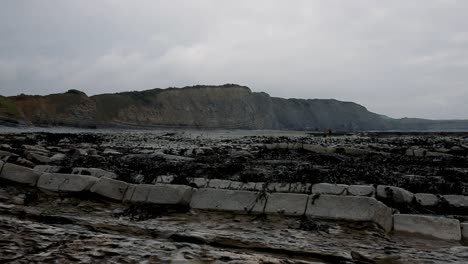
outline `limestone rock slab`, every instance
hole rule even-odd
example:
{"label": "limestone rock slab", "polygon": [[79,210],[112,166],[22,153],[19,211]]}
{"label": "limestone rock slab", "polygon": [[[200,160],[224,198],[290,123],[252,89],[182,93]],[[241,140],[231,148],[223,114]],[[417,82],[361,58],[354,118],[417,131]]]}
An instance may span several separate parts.
{"label": "limestone rock slab", "polygon": [[331,219],[354,221],[370,221],[378,224],[387,232],[391,230],[392,226],[392,209],[388,207],[384,204],[371,197],[355,196],[315,195],[317,194],[313,194],[309,197],[306,214],[308,216]]}
{"label": "limestone rock slab", "polygon": [[461,240],[461,231],[460,224],[459,220],[436,216],[413,215],[405,214],[394,214],[394,230],[398,232],[403,232],[412,233],[435,237],[446,240]]}
{"label": "limestone rock slab", "polygon": [[190,207],[195,209],[216,210],[230,211],[262,213],[268,196],[267,194],[261,196],[259,192],[242,191],[218,189],[203,188],[195,191],[191,200]]}
{"label": "limestone rock slab", "polygon": [[[105,177],[100,177],[96,184],[92,186],[91,191],[92,192],[111,199],[118,200],[122,200],[129,185],[125,182],[112,179]],[[79,176],[84,176],[82,175],[76,175]]]}
{"label": "limestone rock slab", "polygon": [[304,194],[284,193],[274,193],[269,195],[265,208],[265,213],[276,214],[288,215],[295,216],[304,215],[306,207],[308,198],[308,195]]}
{"label": "limestone rock slab", "polygon": [[23,184],[27,184],[32,186],[36,185],[37,180],[38,181],[39,177],[42,173],[29,168],[9,163],[5,163],[1,172],[0,178]]}

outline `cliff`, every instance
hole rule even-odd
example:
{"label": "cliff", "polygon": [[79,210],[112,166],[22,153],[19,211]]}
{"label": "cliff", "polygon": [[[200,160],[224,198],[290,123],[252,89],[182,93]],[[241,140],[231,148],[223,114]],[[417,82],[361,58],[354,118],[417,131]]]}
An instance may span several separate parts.
{"label": "cliff", "polygon": [[90,97],[79,91],[71,90],[63,94],[54,94],[46,96],[26,96],[0,97],[0,124],[15,125],[25,124],[40,126],[105,127],[172,127],[240,129],[275,129],[318,130],[331,129],[341,131],[384,130],[468,130],[467,120],[438,121],[419,119],[392,119],[369,111],[364,107],[355,103],[338,101],[331,99],[287,99],[271,97],[267,94],[252,92],[248,87],[230,84],[220,86],[194,86],[182,88],[155,89],[144,91],[97,95]]}

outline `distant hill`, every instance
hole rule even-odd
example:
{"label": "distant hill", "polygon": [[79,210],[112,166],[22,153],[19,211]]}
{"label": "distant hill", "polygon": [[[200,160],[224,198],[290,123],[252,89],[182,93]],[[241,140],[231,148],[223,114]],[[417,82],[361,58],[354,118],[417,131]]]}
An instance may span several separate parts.
{"label": "distant hill", "polygon": [[371,112],[359,104],[328,99],[287,99],[272,97],[265,93],[252,92],[248,87],[231,84],[218,86],[208,86],[202,85],[180,88],[156,89],[138,92],[127,92],[111,94],[103,94],[89,97],[81,91],[71,90],[62,94],[55,94],[44,96],[34,96],[24,95],[8,97],[0,97],[0,125],[66,126],[95,128],[104,127],[179,127],[217,129],[278,129],[301,130],[320,130],[331,129],[336,131],[401,130],[468,130],[468,120],[431,120],[406,118],[402,119],[394,119]]}

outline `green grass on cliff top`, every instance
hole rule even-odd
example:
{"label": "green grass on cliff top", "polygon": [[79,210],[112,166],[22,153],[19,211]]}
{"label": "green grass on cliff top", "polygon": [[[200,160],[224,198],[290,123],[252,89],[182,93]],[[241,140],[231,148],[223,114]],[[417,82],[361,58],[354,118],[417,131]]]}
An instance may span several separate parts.
{"label": "green grass on cliff top", "polygon": [[18,117],[19,117],[19,112],[14,102],[8,98],[1,96],[0,97],[0,114],[5,114],[9,116]]}

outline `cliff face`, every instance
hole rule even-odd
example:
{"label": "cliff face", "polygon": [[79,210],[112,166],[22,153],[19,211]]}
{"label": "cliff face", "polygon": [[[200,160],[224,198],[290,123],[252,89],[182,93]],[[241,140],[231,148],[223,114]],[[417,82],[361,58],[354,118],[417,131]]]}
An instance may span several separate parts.
{"label": "cliff face", "polygon": [[84,93],[75,90],[71,90],[63,94],[54,94],[46,96],[19,96],[9,97],[10,100],[14,102],[17,110],[17,116],[20,121],[27,124],[39,126],[60,126],[83,127],[96,127],[96,103]]}
{"label": "cliff face", "polygon": [[375,130],[414,130],[441,129],[445,130],[456,129],[468,129],[468,121],[434,121],[418,119],[392,119],[370,112],[364,107],[355,103],[332,100],[315,99],[311,100],[274,98],[265,93],[253,93],[248,87],[228,84],[220,86],[195,86],[182,88],[156,89],[139,92],[128,92],[113,94],[105,94],[88,97],[84,93],[74,90],[65,93],[45,96],[28,96],[0,97],[0,124],[14,124],[22,123],[43,126],[104,127],[177,127],[243,129],[278,129],[319,130],[330,129],[342,131]]}

